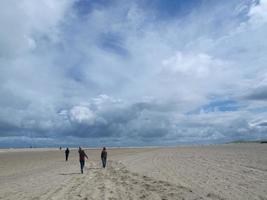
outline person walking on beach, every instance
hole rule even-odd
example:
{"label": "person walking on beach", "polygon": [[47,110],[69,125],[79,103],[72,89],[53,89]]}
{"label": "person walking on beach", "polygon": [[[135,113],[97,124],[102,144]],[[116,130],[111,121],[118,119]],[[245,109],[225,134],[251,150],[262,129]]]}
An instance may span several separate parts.
{"label": "person walking on beach", "polygon": [[85,163],[85,158],[89,159],[88,158],[88,157],[84,151],[80,146],[79,148],[79,152],[78,150],[79,155],[79,159],[80,163],[81,172],[83,175],[83,170]]}
{"label": "person walking on beach", "polygon": [[66,147],[65,154],[66,161],[68,161],[69,153],[69,149],[67,148]]}
{"label": "person walking on beach", "polygon": [[105,147],[103,147],[103,149],[101,153],[101,157],[103,169],[104,168],[106,167],[107,156],[107,152]]}

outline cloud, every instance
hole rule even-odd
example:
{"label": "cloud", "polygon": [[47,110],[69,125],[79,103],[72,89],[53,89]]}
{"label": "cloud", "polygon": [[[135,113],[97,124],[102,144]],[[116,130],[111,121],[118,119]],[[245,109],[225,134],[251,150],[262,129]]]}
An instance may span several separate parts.
{"label": "cloud", "polygon": [[260,1],[260,2],[251,7],[251,8],[248,14],[250,18],[250,22],[258,25],[260,24],[267,23],[267,5],[266,1]]}
{"label": "cloud", "polygon": [[250,121],[250,126],[253,127],[263,127],[267,126],[267,121],[263,119],[258,120],[260,119],[256,120],[255,122],[255,120],[251,122]]}
{"label": "cloud", "polygon": [[0,146],[29,144],[35,141],[36,146],[40,142],[45,145],[67,144],[100,145],[104,143],[111,145],[172,145],[182,143],[198,143],[221,142],[239,139],[252,139],[265,138],[265,126],[251,125],[257,119],[264,121],[266,117],[265,89],[266,85],[266,31],[265,1],[243,1],[239,0],[219,2],[205,1],[179,1],[172,3],[161,0],[152,2],[148,1],[135,1],[124,3],[117,1],[90,1],[86,0],[64,1],[39,1],[25,0],[18,3],[2,2],[0,4],[4,11],[0,13],[1,30],[0,35]]}
{"label": "cloud", "polygon": [[94,114],[89,108],[82,106],[74,106],[70,111],[70,119],[72,122],[89,124],[89,125],[94,123],[95,119],[95,115]]}
{"label": "cloud", "polygon": [[39,1],[38,4],[34,1],[30,0],[23,0],[18,3],[14,0],[7,2],[1,2],[1,7],[4,11],[0,13],[1,24],[0,45],[1,43],[0,53],[1,57],[12,57],[33,50],[37,47],[38,40],[41,37],[48,37],[49,40],[57,40],[58,34],[56,26],[61,22],[64,16],[66,11],[71,5],[73,1],[60,1],[56,2],[52,0],[44,1]]}
{"label": "cloud", "polygon": [[252,91],[251,92],[251,93],[246,96],[247,99],[254,100],[263,100],[263,101],[267,99],[267,87],[259,87],[261,88],[257,88]]}

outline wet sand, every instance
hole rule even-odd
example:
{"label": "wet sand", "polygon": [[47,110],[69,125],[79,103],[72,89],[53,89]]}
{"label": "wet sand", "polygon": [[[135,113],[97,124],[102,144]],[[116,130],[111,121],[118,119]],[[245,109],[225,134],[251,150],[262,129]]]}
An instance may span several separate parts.
{"label": "wet sand", "polygon": [[100,157],[100,150],[85,149],[89,159],[86,163],[84,174],[80,174],[77,149],[71,149],[69,161],[65,163],[64,150],[50,149],[0,150],[0,199],[21,200],[32,199],[37,200],[56,199],[110,199],[149,199],[153,200],[174,199],[223,199],[248,200],[257,199],[262,200],[267,199],[267,144],[235,144],[168,148],[148,148],[108,149],[108,165],[106,169],[101,168]]}

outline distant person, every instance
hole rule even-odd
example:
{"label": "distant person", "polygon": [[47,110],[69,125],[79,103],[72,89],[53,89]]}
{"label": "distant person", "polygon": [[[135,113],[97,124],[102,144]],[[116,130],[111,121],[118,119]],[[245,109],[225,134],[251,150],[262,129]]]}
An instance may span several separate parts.
{"label": "distant person", "polygon": [[67,148],[66,147],[65,154],[66,161],[68,161],[69,153],[69,149]]}
{"label": "distant person", "polygon": [[62,148],[60,145],[59,149],[61,150]]}
{"label": "distant person", "polygon": [[88,157],[84,151],[80,146],[79,148],[79,152],[78,150],[79,155],[79,159],[80,163],[81,172],[83,175],[83,170],[85,163],[85,158],[89,159],[88,158]]}
{"label": "distant person", "polygon": [[101,157],[103,169],[104,168],[106,167],[107,156],[107,152],[105,147],[103,147],[103,149],[101,153]]}

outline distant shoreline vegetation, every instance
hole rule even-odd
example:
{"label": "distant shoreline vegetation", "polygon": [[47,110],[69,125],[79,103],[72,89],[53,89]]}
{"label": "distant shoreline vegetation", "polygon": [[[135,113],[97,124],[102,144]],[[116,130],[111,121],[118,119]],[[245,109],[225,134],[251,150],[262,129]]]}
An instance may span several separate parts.
{"label": "distant shoreline vegetation", "polygon": [[240,143],[259,143],[264,144],[262,143],[267,143],[267,139],[265,140],[251,140],[253,141],[249,140],[237,140],[229,142],[228,144],[232,144],[235,143],[233,144]]}

